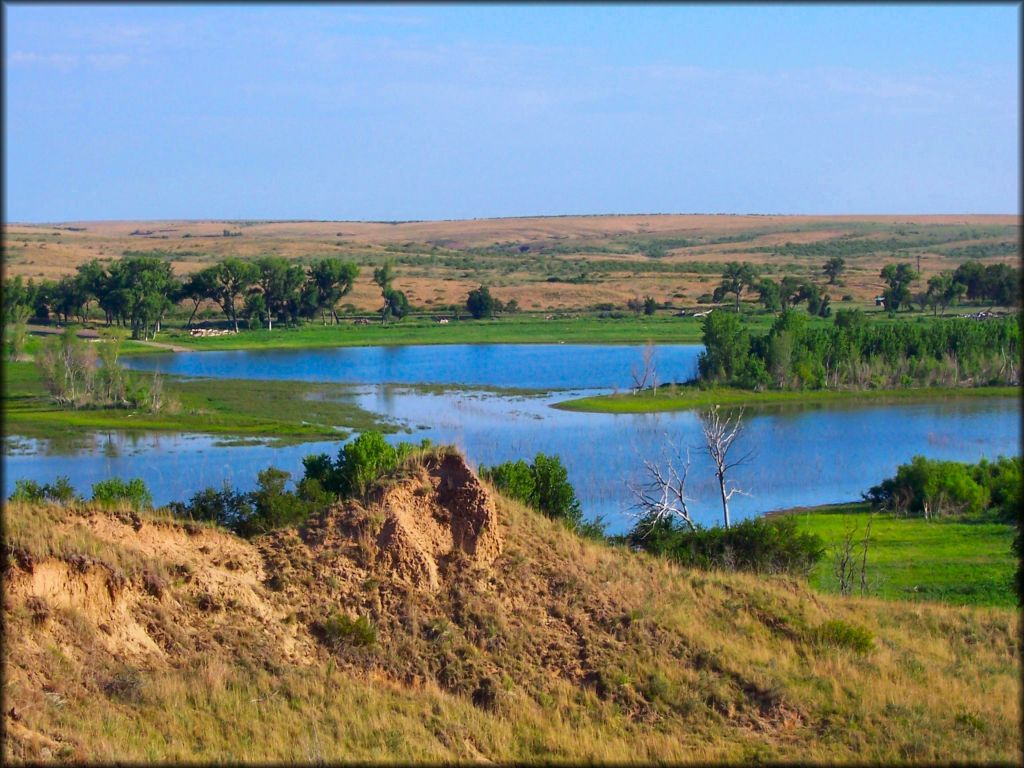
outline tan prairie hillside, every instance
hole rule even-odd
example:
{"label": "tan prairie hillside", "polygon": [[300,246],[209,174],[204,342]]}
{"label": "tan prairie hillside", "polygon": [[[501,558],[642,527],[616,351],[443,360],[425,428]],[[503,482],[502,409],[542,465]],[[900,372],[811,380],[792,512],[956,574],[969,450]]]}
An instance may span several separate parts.
{"label": "tan prairie hillside", "polygon": [[301,260],[332,255],[355,261],[364,268],[349,300],[359,310],[377,309],[380,291],[372,283],[372,267],[390,259],[396,263],[397,283],[416,307],[428,308],[463,302],[468,291],[484,283],[504,302],[514,298],[524,310],[577,309],[647,295],[684,306],[713,289],[716,263],[748,260],[773,277],[783,274],[822,280],[821,266],[830,255],[842,255],[848,262],[842,285],[829,291],[868,303],[883,285],[877,273],[887,263],[903,260],[919,265],[924,278],[972,258],[1017,264],[1019,258],[1021,217],[1013,215],[783,216],[768,215],[634,215],[630,214],[432,221],[364,222],[342,221],[105,221],[5,224],[3,230],[3,264],[5,276],[55,279],[90,259],[113,260],[132,252],[167,258],[179,274],[185,274],[228,255],[249,258],[270,254]]}
{"label": "tan prairie hillside", "polygon": [[1019,618],[1015,610],[949,607],[821,595],[790,578],[684,570],[662,559],[582,539],[561,525],[494,492],[451,450],[435,450],[410,461],[363,503],[341,502],[298,528],[245,540],[216,528],[159,516],[80,508],[8,506],[4,588],[4,759],[8,761],[504,761],[612,761],[1009,762],[1020,758]]}

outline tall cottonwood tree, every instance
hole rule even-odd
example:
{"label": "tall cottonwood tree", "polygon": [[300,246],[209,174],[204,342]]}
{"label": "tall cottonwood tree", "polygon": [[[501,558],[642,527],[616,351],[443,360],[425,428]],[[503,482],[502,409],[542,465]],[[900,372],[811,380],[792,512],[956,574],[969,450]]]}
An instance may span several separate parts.
{"label": "tall cottonwood tree", "polygon": [[308,273],[308,284],[316,310],[320,311],[323,325],[327,325],[326,314],[329,309],[335,325],[339,322],[336,310],[338,301],[352,290],[355,281],[359,274],[359,268],[355,263],[342,261],[336,258],[325,258],[314,262],[310,265]]}
{"label": "tall cottonwood tree", "polygon": [[232,323],[234,331],[238,332],[238,309],[236,301],[256,282],[259,272],[254,264],[235,258],[230,258],[214,266],[207,268],[212,289],[210,296],[222,309],[228,320]]}

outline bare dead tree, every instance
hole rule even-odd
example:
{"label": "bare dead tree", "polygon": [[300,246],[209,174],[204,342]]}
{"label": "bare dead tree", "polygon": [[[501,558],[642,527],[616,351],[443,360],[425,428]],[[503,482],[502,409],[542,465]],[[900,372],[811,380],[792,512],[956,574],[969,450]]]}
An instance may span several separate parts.
{"label": "bare dead tree", "polygon": [[[842,539],[833,546],[833,572],[836,578],[839,591],[842,596],[848,596],[853,593],[855,582],[859,581],[860,596],[866,596],[873,590],[868,578],[868,555],[870,540],[871,521],[869,519],[862,538],[858,541],[855,537],[858,531],[858,525],[848,526]],[[858,564],[857,546],[859,545],[861,551]]]}
{"label": "bare dead tree", "polygon": [[688,503],[693,500],[686,495],[686,484],[690,466],[689,450],[684,461],[680,472],[673,461],[669,461],[664,469],[653,461],[645,459],[643,462],[647,472],[648,482],[640,485],[629,484],[629,488],[636,499],[634,506],[652,526],[662,520],[677,518],[683,521],[691,531],[696,530],[696,526],[690,514]]}
{"label": "bare dead tree", "polygon": [[736,459],[730,460],[729,454],[736,440],[743,432],[742,409],[723,417],[718,405],[702,413],[700,417],[707,451],[715,465],[715,472],[718,483],[723,510],[724,525],[727,530],[730,526],[729,503],[734,494],[750,495],[729,482],[728,477],[729,471],[748,462],[753,453],[748,452]]}
{"label": "bare dead tree", "polygon": [[633,395],[650,385],[653,389],[657,387],[657,381],[656,366],[654,360],[655,348],[652,343],[648,343],[645,347],[643,354],[642,363],[639,368],[634,366],[631,372],[633,383]]}

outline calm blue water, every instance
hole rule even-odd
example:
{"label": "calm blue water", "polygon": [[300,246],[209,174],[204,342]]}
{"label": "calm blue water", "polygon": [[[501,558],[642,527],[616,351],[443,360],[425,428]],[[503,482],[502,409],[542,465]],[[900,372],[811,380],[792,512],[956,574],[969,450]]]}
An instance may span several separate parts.
{"label": "calm blue water", "polygon": [[[453,347],[371,348],[293,352],[225,352],[131,359],[133,366],[191,375],[358,382],[344,395],[365,408],[396,420],[410,431],[390,438],[420,441],[423,437],[460,446],[473,464],[490,464],[547,453],[561,455],[588,517],[605,514],[615,532],[629,527],[630,483],[643,481],[643,458],[662,460],[691,448],[690,492],[698,521],[711,524],[721,517],[709,461],[702,451],[699,421],[693,412],[628,415],[570,413],[549,408],[550,404],[571,397],[630,386],[630,368],[639,363],[644,348],[573,345],[468,345]],[[731,507],[735,520],[777,508],[852,500],[916,454],[961,461],[1020,453],[1020,406],[1017,399],[953,399],[922,404],[774,408],[746,411],[746,429],[735,450],[752,453],[751,462],[735,471],[734,479],[750,496],[735,496]],[[242,489],[252,488],[258,471],[272,464],[301,476],[303,456],[320,452],[337,454],[339,442],[309,443],[284,447],[266,443],[228,446],[222,438],[192,435],[134,434],[97,433],[75,442],[40,442],[13,437],[5,439],[4,496],[21,476],[45,482],[65,473],[81,492],[107,476],[144,477],[158,504],[188,497],[198,489],[227,482]],[[426,393],[404,384],[358,384],[365,380],[381,381],[400,377],[423,382],[546,389],[567,386],[569,391],[527,396],[481,391]],[[659,378],[688,379],[700,348],[693,344],[657,348]]]}
{"label": "calm blue water", "polygon": [[[588,388],[630,388],[633,368],[642,368],[643,345],[604,346],[561,344],[501,345],[481,344],[477,345],[424,345],[393,347],[354,347],[333,349],[205,352],[196,354],[165,354],[125,358],[125,364],[131,368],[189,376],[365,383],[443,384],[548,390]],[[660,382],[685,381],[696,376],[696,360],[702,345],[658,345],[654,359]]]}

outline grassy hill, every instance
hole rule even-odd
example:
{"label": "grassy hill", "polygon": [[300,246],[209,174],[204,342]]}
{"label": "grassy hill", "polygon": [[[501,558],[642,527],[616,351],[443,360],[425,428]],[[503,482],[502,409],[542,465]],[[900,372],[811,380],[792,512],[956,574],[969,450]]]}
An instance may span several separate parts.
{"label": "grassy hill", "polygon": [[388,760],[743,761],[759,759],[856,762],[1016,760],[1020,742],[1018,615],[1012,610],[822,596],[793,579],[683,570],[663,560],[580,539],[554,522],[493,492],[473,475],[458,455],[439,452],[408,466],[364,504],[340,504],[301,528],[246,540],[208,526],[127,512],[9,505],[6,511],[5,760]]}

